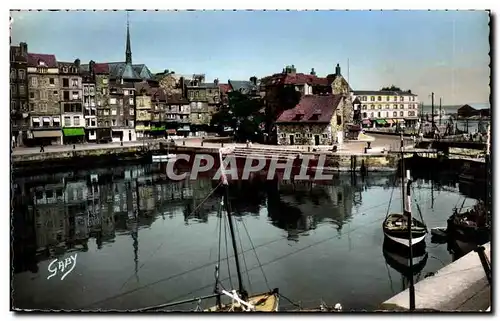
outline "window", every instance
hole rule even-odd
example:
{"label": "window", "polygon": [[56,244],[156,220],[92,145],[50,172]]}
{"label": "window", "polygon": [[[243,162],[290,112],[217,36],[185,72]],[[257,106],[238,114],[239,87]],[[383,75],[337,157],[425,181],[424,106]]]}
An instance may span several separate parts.
{"label": "window", "polygon": [[115,109],[111,109],[111,115],[117,115],[117,110]]}
{"label": "window", "polygon": [[382,101],[382,97],[381,96],[377,96],[377,101]]}
{"label": "window", "polygon": [[202,114],[200,113],[198,113],[198,119],[201,119],[202,118]]}
{"label": "window", "polygon": [[73,100],[77,100],[81,97],[79,97],[79,92],[77,91],[73,91],[72,94],[72,98]]}
{"label": "window", "polygon": [[51,85],[55,85],[55,79],[53,78],[49,78],[49,84]]}
{"label": "window", "polygon": [[112,97],[114,98],[110,98],[109,100],[109,104],[113,104],[112,105],[116,104],[116,98]]}
{"label": "window", "polygon": [[78,87],[79,83],[78,85],[78,79],[77,78],[73,78],[72,81],[72,86],[74,87]]}
{"label": "window", "polygon": [[96,126],[96,120],[97,119],[93,118],[91,119],[90,120],[90,125],[94,127]]}
{"label": "window", "polygon": [[23,96],[26,94],[26,90],[24,85],[20,85],[19,88],[19,93],[22,97]]}
{"label": "window", "polygon": [[394,109],[398,109],[398,105],[396,104],[393,105]]}
{"label": "window", "polygon": [[65,78],[63,78],[63,87],[69,87],[69,79]]}
{"label": "window", "polygon": [[377,105],[378,109],[382,109],[382,105],[378,105],[378,107]]}
{"label": "window", "polygon": [[370,118],[373,118],[374,117],[374,113],[372,111],[370,114]]}
{"label": "window", "polygon": [[375,101],[375,97],[373,96],[371,96],[370,99],[370,101]]}
{"label": "window", "polygon": [[117,121],[115,120],[117,119],[112,119],[112,126],[116,126]]}
{"label": "window", "polygon": [[393,117],[397,117],[397,111],[394,111],[393,113]]}
{"label": "window", "polygon": [[389,117],[389,112],[386,112],[386,117]]}
{"label": "window", "polygon": [[197,102],[197,108],[201,108],[200,109],[202,108],[202,103],[201,102]]}
{"label": "window", "polygon": [[124,95],[127,96],[129,95],[129,91],[128,90],[124,90]]}
{"label": "window", "polygon": [[104,123],[105,127],[109,127],[109,121],[105,121]]}
{"label": "window", "polygon": [[53,125],[57,127],[61,126],[60,125],[60,121],[59,117],[54,117],[53,120]]}
{"label": "window", "polygon": [[397,100],[397,96],[394,96],[393,99],[396,103]]}
{"label": "window", "polygon": [[30,103],[29,106],[29,111],[32,112],[35,110],[35,103]]}
{"label": "window", "polygon": [[10,87],[12,95],[16,95],[17,93],[17,86],[13,84],[10,86]]}
{"label": "window", "polygon": [[413,95],[411,101],[415,101],[415,97]]}
{"label": "window", "polygon": [[69,92],[70,91],[63,91],[63,100],[66,101],[70,100],[69,97],[70,97]]}
{"label": "window", "polygon": [[36,77],[32,77],[31,80],[32,86],[37,86],[38,82]]}
{"label": "window", "polygon": [[339,115],[337,115],[337,125],[340,125],[338,126],[342,125],[342,117]]}
{"label": "window", "polygon": [[103,78],[102,80],[102,84],[108,84],[108,79],[107,78]]}
{"label": "window", "polygon": [[322,137],[326,139],[327,137],[328,139],[328,134],[324,134],[326,133],[322,134]]}
{"label": "window", "polygon": [[138,107],[144,107],[144,103],[143,99],[139,99],[138,102]]}
{"label": "window", "polygon": [[134,99],[133,98],[129,98],[129,105],[134,105]]}
{"label": "window", "polygon": [[18,70],[19,78],[19,79],[24,80],[25,78],[25,70]]}
{"label": "window", "polygon": [[15,101],[11,101],[11,111],[13,111],[17,110],[17,102]]}
{"label": "window", "polygon": [[130,108],[129,111],[129,115],[134,115],[134,108]]}
{"label": "window", "polygon": [[362,101],[367,101],[367,96],[362,96],[362,100],[361,98]]}
{"label": "window", "polygon": [[401,118],[402,117],[404,116],[404,112],[402,110],[400,113]]}
{"label": "window", "polygon": [[12,67],[10,74],[10,78],[12,79],[16,79],[16,70],[13,68]]}
{"label": "window", "polygon": [[404,105],[402,104],[400,104],[400,109],[404,109]]}
{"label": "window", "polygon": [[74,125],[76,126],[80,126],[80,118],[79,116],[75,116],[73,120],[74,121]]}
{"label": "window", "polygon": [[104,116],[109,116],[109,110],[107,109],[105,110],[104,111]]}
{"label": "window", "polygon": [[71,117],[67,116],[65,116],[64,119],[64,126],[71,126]]}
{"label": "window", "polygon": [[295,134],[296,138],[301,138],[301,134],[299,133],[297,133]]}
{"label": "window", "polygon": [[365,110],[367,109],[367,105],[362,105],[362,109]]}
{"label": "window", "polygon": [[390,96],[386,96],[386,101],[390,101]]}
{"label": "window", "polygon": [[402,95],[400,98],[400,101],[404,101],[404,97]]}
{"label": "window", "polygon": [[129,124],[131,127],[134,127],[134,122],[135,121],[131,120],[130,119]]}
{"label": "window", "polygon": [[377,117],[381,118],[379,117],[381,117],[381,112],[377,112]]}
{"label": "window", "polygon": [[196,103],[195,102],[191,102],[190,104],[191,108],[196,108]]}
{"label": "window", "polygon": [[97,102],[97,106],[99,106],[100,108],[101,104],[101,100],[98,100]]}

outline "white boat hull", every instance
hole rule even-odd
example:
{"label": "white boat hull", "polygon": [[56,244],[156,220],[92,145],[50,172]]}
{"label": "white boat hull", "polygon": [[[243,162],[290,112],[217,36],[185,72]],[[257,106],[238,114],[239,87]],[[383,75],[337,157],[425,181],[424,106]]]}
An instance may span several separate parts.
{"label": "white boat hull", "polygon": [[[409,247],[410,245],[410,240],[402,238],[395,237],[387,234],[388,233],[384,233],[388,238],[395,242],[403,245]],[[425,240],[426,234],[424,234],[424,235],[420,237],[414,238],[411,241],[411,245],[413,246]]]}

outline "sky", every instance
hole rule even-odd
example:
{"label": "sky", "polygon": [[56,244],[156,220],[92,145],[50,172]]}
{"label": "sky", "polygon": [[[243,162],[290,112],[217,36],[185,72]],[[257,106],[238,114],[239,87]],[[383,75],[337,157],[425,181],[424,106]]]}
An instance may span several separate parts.
{"label": "sky", "polygon": [[[392,84],[416,93],[425,104],[430,103],[430,94],[434,91],[437,103],[441,97],[444,105],[479,104],[488,103],[490,94],[489,21],[488,13],[483,11],[181,11],[132,11],[129,15],[133,63],[145,63],[153,73],[168,69],[180,74],[204,73],[208,82],[217,77],[224,84],[228,79],[247,80],[252,76],[262,77],[280,72],[287,65],[294,65],[298,72],[309,73],[313,67],[319,77],[334,73],[336,64],[340,64],[342,73],[354,90],[376,90]],[[29,53],[55,54],[59,61],[73,61],[77,58],[86,63],[91,60],[98,62],[125,61],[125,48],[127,15],[125,11],[55,11],[29,12],[10,12],[14,20],[11,33],[12,45],[27,41]]]}

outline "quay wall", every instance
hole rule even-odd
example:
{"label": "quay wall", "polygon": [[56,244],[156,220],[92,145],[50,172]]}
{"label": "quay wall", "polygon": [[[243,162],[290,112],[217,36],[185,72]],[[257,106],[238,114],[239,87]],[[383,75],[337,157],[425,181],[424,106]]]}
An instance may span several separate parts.
{"label": "quay wall", "polygon": [[[486,310],[491,304],[491,288],[488,283],[485,272],[480,261],[478,254],[473,251],[444,267],[433,275],[415,284],[415,309],[429,309],[441,311],[473,311]],[[381,310],[409,310],[409,289],[405,290],[381,304]],[[490,242],[484,245],[486,257],[491,261],[491,253]]]}

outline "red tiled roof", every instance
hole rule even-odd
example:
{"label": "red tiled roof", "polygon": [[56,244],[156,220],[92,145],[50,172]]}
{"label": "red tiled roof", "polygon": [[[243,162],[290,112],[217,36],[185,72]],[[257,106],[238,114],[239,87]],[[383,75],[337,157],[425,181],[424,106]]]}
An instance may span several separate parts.
{"label": "red tiled roof", "polygon": [[226,94],[227,92],[231,90],[231,86],[228,84],[219,84],[219,89],[222,94]]}
{"label": "red tiled roof", "polygon": [[319,85],[328,86],[328,82],[327,78],[318,77],[314,75],[310,75],[301,73],[290,73],[286,74],[281,72],[280,74],[276,74],[272,76],[266,80],[266,85],[270,86],[277,85],[302,85],[306,84],[313,85]]}
{"label": "red tiled roof", "polygon": [[335,111],[343,97],[342,95],[307,95],[302,97],[299,103],[294,108],[284,111],[275,123],[306,123],[310,122],[319,123],[328,123],[330,122]]}
{"label": "red tiled roof", "polygon": [[41,60],[45,63],[47,67],[52,68],[57,68],[57,63],[55,55],[49,54],[40,54],[28,53],[28,66],[32,67],[36,67],[39,65],[39,61]]}
{"label": "red tiled roof", "polygon": [[106,63],[95,63],[94,68],[94,72],[97,74],[105,74],[109,73],[109,65]]}

